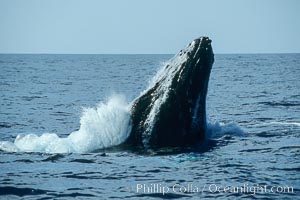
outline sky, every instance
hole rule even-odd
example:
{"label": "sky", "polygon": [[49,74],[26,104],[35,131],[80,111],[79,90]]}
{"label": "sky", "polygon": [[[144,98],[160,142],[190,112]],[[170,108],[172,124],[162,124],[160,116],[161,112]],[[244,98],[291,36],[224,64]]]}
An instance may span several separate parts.
{"label": "sky", "polygon": [[300,0],[211,0],[207,1],[197,0],[0,0],[0,53],[48,53],[53,54],[115,54],[176,53],[194,39],[200,36],[208,36],[213,40],[214,53],[300,53]]}

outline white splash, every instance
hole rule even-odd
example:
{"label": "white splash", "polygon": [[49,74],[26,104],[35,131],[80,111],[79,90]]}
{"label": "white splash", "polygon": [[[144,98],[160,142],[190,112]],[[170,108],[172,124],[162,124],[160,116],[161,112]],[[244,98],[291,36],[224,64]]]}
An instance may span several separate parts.
{"label": "white splash", "polygon": [[241,136],[245,136],[246,134],[246,132],[242,130],[239,126],[239,125],[234,122],[231,122],[226,124],[215,121],[208,121],[207,123],[206,136],[208,139],[219,138],[225,135]]}
{"label": "white splash", "polygon": [[112,96],[107,103],[100,103],[97,107],[84,109],[80,122],[80,130],[70,133],[69,137],[63,138],[59,137],[56,133],[45,133],[40,136],[34,134],[18,135],[14,142],[15,143],[4,141],[0,143],[0,150],[15,152],[21,151],[24,152],[35,152],[58,153],[71,153],[69,152],[80,153],[91,152],[100,149],[117,145],[125,141],[128,136],[131,129],[130,120],[130,113],[129,106],[123,97],[118,96]]}

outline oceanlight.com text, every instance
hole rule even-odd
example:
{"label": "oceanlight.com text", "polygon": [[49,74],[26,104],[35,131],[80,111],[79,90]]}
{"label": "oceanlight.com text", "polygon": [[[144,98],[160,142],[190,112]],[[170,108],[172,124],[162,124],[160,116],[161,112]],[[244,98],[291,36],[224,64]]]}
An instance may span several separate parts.
{"label": "oceanlight.com text", "polygon": [[172,185],[167,185],[159,183],[145,184],[141,183],[131,188],[131,191],[138,193],[151,194],[155,193],[159,193],[164,195],[170,193],[235,193],[255,195],[257,194],[276,193],[287,193],[294,194],[294,186],[279,186],[263,185],[255,184],[251,185],[247,183],[240,185],[229,185],[225,186],[217,184],[211,183],[213,184],[205,184],[201,185],[193,183],[185,184],[181,184],[177,183]]}

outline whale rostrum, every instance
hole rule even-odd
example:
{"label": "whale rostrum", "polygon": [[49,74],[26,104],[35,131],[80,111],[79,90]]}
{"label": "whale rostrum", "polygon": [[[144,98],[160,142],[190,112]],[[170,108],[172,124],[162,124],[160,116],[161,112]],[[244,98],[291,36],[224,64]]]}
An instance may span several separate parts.
{"label": "whale rostrum", "polygon": [[194,40],[185,48],[180,51],[175,57],[171,59],[157,75],[151,87],[143,92],[133,103],[131,109],[131,130],[130,134],[124,144],[132,146],[136,146],[148,148],[171,147],[175,147],[189,145],[197,143],[205,138],[206,124],[206,98],[210,73],[214,60],[214,56],[211,44],[211,40],[207,37],[201,37]]}

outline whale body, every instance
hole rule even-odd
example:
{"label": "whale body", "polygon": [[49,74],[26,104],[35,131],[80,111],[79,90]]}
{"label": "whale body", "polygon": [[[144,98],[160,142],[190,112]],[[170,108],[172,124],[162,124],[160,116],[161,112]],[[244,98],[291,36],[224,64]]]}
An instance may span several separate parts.
{"label": "whale body", "polygon": [[131,109],[131,132],[124,144],[148,148],[175,147],[189,145],[197,143],[205,138],[206,124],[206,97],[210,73],[214,60],[214,56],[211,44],[211,40],[207,37],[201,37],[190,42],[187,47],[183,49],[173,58],[169,62],[157,76],[152,86],[141,94],[133,103]]}

